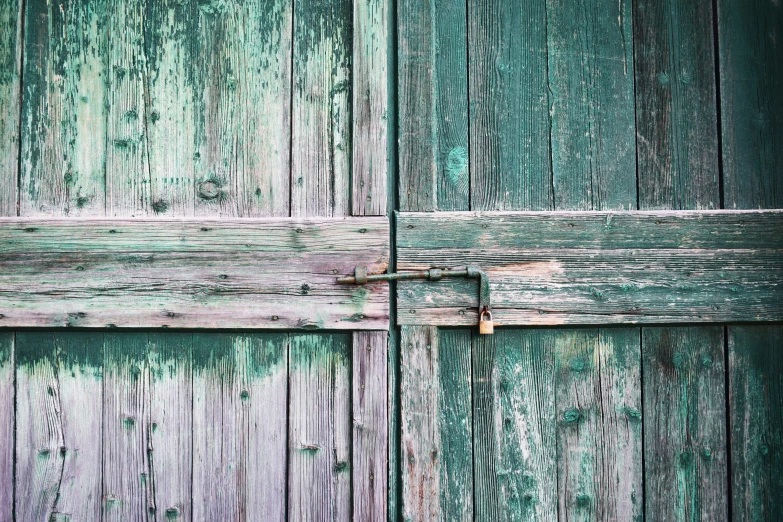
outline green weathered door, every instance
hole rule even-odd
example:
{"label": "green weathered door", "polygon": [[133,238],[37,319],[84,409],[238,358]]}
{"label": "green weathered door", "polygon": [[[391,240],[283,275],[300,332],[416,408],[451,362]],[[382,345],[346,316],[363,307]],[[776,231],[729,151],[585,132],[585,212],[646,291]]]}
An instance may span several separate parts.
{"label": "green weathered door", "polygon": [[387,342],[389,299],[385,286],[360,289],[337,286],[333,280],[360,260],[383,272],[390,261],[387,209],[387,73],[389,9],[385,2],[293,0],[0,1],[0,217],[0,406],[0,520],[381,520],[386,518],[387,448]]}
{"label": "green weathered door", "polygon": [[607,1],[400,1],[398,6],[399,208],[396,224],[397,270],[480,265],[490,276],[496,326],[494,336],[478,335],[475,282],[399,282],[396,315],[400,326],[400,438],[395,462],[400,470],[397,501],[404,520],[774,520],[780,509],[783,364],[780,212],[736,213],[719,210],[783,208],[783,63],[778,35],[783,29],[783,12],[770,2]]}

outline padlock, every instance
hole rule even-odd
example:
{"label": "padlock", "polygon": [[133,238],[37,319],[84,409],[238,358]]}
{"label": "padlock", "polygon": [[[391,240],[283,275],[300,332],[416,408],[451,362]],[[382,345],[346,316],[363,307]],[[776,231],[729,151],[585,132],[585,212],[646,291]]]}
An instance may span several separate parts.
{"label": "padlock", "polygon": [[483,335],[490,335],[494,333],[494,325],[491,312],[486,308],[480,312],[479,329],[479,333]]}

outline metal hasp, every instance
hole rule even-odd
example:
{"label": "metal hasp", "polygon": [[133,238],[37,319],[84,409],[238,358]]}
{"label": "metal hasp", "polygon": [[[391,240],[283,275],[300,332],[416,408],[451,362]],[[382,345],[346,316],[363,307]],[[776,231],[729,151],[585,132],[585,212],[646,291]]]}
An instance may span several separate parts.
{"label": "metal hasp", "polygon": [[470,265],[461,270],[446,270],[438,268],[432,268],[428,270],[413,272],[402,272],[367,275],[367,267],[355,267],[355,276],[342,276],[337,278],[337,284],[354,284],[361,285],[371,282],[399,280],[420,280],[436,281],[446,278],[466,278],[477,279],[479,283],[479,325],[481,334],[492,334],[494,330],[491,311],[489,279],[485,272],[476,266]]}

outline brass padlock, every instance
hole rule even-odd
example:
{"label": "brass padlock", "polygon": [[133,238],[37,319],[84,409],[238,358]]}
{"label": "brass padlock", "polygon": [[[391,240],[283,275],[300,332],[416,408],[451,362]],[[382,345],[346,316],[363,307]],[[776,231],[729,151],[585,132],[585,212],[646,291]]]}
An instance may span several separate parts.
{"label": "brass padlock", "polygon": [[479,329],[479,333],[483,335],[490,335],[494,333],[494,325],[491,312],[486,308],[480,312]]}

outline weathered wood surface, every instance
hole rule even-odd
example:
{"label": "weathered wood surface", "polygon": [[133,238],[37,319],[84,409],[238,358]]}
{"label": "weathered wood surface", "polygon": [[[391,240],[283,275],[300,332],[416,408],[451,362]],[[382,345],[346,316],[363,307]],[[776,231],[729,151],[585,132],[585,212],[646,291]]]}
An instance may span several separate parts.
{"label": "weathered wood surface", "polygon": [[[72,519],[99,520],[104,509],[110,507],[111,496],[102,497],[102,486],[104,443],[102,437],[103,333],[17,332],[16,337],[16,390],[15,497],[15,517],[17,521],[63,520],[69,515]],[[129,480],[138,481],[138,474]]]}
{"label": "weathered wood surface", "polygon": [[387,397],[388,391],[387,351],[388,333],[384,331],[378,332],[357,332],[353,334],[352,376],[351,380],[352,396],[352,464],[353,520],[380,521],[387,519],[388,449],[388,412]]}
{"label": "weathered wood surface", "polygon": [[374,272],[384,272],[388,262],[388,223],[386,218],[372,218],[229,221],[78,221],[13,220],[0,222],[0,254],[2,293],[0,326],[70,326],[201,327],[385,329],[388,322],[388,289],[383,283],[359,287],[336,284],[337,274],[351,274],[356,265],[366,265]]}
{"label": "weathered wood surface", "polygon": [[14,505],[14,446],[12,442],[15,438],[15,397],[14,393],[15,381],[15,332],[0,332],[0,441],[4,441],[0,446],[0,517],[10,518]]}
{"label": "weathered wood surface", "polygon": [[285,520],[287,389],[288,336],[281,334],[228,334],[206,333],[195,335],[193,345],[193,461],[192,465],[193,485],[193,520]]}
{"label": "weathered wood surface", "polygon": [[301,335],[291,335],[289,353],[288,502],[288,516],[290,520],[337,521],[352,520],[351,478],[352,474],[351,449],[351,385],[350,381],[351,345],[350,337],[345,335]]}
{"label": "weathered wood surface", "polygon": [[400,155],[399,182],[400,208],[404,210],[429,211],[436,210],[468,210],[470,190],[468,148],[467,22],[466,3],[454,0],[441,0],[437,2],[422,2],[418,0],[399,0],[397,12],[398,21],[399,99],[399,147],[404,153]]}
{"label": "weathered wood surface", "polygon": [[[398,270],[420,270],[432,267],[457,267],[475,263],[489,274],[494,317],[497,324],[591,324],[779,320],[783,315],[780,284],[783,279],[783,252],[779,234],[769,232],[783,230],[783,212],[610,213],[579,214],[571,213],[398,214]],[[403,282],[399,283],[399,324],[469,325],[477,322],[475,281],[445,280],[439,283]]]}
{"label": "weathered wood surface", "polygon": [[17,199],[20,117],[21,64],[23,44],[22,39],[22,0],[5,1],[0,4],[0,109],[0,170],[0,216],[17,216]]}
{"label": "weathered wood surface", "polygon": [[731,449],[731,485],[732,519],[741,521],[770,520],[776,518],[783,507],[783,499],[779,493],[783,488],[783,476],[779,471],[783,463],[783,344],[783,326],[730,326],[728,330],[729,371],[729,401]]}
{"label": "weathered wood surface", "polygon": [[724,328],[720,326],[682,328],[664,327],[642,329],[644,352],[644,380],[645,496],[645,518],[651,520],[725,520],[729,519],[727,493],[727,460],[724,343]]}

